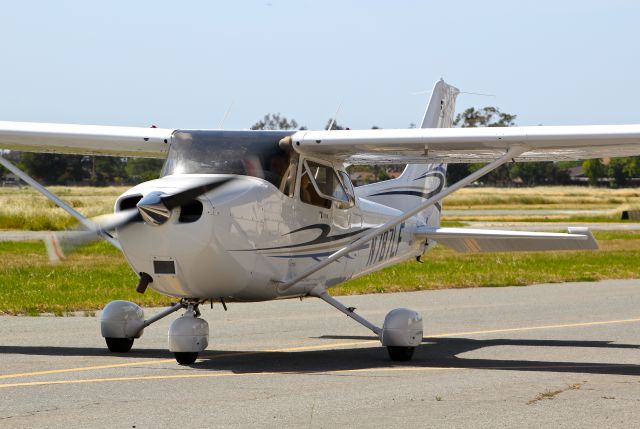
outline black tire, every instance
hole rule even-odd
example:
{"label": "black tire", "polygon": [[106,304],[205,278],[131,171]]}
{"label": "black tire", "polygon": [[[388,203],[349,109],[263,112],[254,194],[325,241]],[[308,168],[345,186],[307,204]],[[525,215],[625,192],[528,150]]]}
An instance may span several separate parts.
{"label": "black tire", "polygon": [[391,360],[394,361],[410,361],[414,353],[415,347],[390,346],[386,346]]}
{"label": "black tire", "polygon": [[181,365],[189,365],[194,364],[198,356],[198,352],[175,352],[174,355],[177,362]]}
{"label": "black tire", "polygon": [[118,353],[125,353],[130,351],[134,342],[134,338],[105,338],[106,343],[108,348],[111,352]]}

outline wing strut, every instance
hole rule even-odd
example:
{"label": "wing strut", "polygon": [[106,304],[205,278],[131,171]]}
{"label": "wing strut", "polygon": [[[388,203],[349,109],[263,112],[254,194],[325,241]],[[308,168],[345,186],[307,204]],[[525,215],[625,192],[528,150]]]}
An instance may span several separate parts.
{"label": "wing strut", "polygon": [[106,240],[119,250],[122,250],[118,241],[108,233],[100,228],[101,227],[74,209],[48,190],[43,186],[5,158],[0,155],[0,164],[13,173],[36,190],[46,197],[79,221],[83,226],[90,230],[96,231],[97,234]]}
{"label": "wing strut", "polygon": [[411,210],[397,217],[391,219],[382,225],[373,229],[348,245],[330,255],[328,258],[322,261],[295,277],[283,283],[278,286],[278,292],[283,293],[291,287],[323,268],[334,262],[376,237],[391,229],[434,204],[454,192],[471,183],[528,150],[528,148],[520,146],[512,146],[505,154],[493,161],[487,164],[480,169],[455,183],[451,186],[444,189]]}

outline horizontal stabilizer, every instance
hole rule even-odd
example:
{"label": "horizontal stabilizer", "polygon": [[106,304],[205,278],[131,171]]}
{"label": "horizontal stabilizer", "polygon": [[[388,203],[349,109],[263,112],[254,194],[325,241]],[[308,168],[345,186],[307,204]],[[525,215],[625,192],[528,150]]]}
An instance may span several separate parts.
{"label": "horizontal stabilizer", "polygon": [[567,233],[552,233],[517,231],[493,230],[458,228],[442,228],[422,227],[418,229],[418,234],[442,244],[459,252],[496,252],[529,251],[583,250],[594,250],[599,248],[597,242],[588,228],[570,227]]}

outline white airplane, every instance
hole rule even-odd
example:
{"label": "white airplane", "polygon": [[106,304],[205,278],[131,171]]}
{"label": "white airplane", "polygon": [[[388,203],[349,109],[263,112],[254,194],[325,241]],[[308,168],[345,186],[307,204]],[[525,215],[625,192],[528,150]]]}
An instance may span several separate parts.
{"label": "white airplane", "polygon": [[[423,337],[422,316],[404,307],[390,311],[380,328],[329,295],[330,287],[406,260],[418,258],[437,242],[463,252],[596,249],[598,245],[588,229],[571,227],[566,234],[439,227],[442,199],[507,162],[578,159],[640,155],[640,125],[485,128],[451,128],[458,90],[442,81],[436,83],[420,129],[321,131],[258,131],[194,130],[0,122],[0,148],[12,150],[143,157],[167,157],[160,178],[134,186],[116,199],[114,215],[101,223],[85,218],[1,156],[0,163],[77,218],[92,236],[98,234],[119,248],[139,277],[138,292],[143,293],[147,287],[180,300],[166,310],[145,320],[142,308],[128,301],[109,302],[101,316],[101,332],[111,352],[127,352],[146,327],[181,308],[187,311],[172,323],[168,333],[169,349],[180,364],[191,364],[208,345],[209,329],[197,308],[206,302],[260,301],[308,296],[320,298],[375,333],[393,360],[409,360]],[[354,188],[344,167],[354,164],[407,163],[399,178]],[[446,164],[456,162],[486,162],[485,166],[451,186],[445,187]]]}

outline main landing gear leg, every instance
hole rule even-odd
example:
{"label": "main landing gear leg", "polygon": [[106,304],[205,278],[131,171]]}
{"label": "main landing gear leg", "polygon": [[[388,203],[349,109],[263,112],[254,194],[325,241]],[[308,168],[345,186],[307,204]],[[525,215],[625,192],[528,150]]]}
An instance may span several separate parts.
{"label": "main landing gear leg", "polygon": [[415,349],[422,341],[423,332],[422,325],[422,318],[420,314],[412,310],[404,308],[395,309],[389,312],[386,317],[382,329],[355,313],[355,309],[351,307],[347,307],[328,294],[325,288],[319,287],[312,289],[309,295],[320,298],[346,315],[375,333],[380,340],[383,346],[386,346],[391,360],[398,361],[407,361],[411,359]]}

